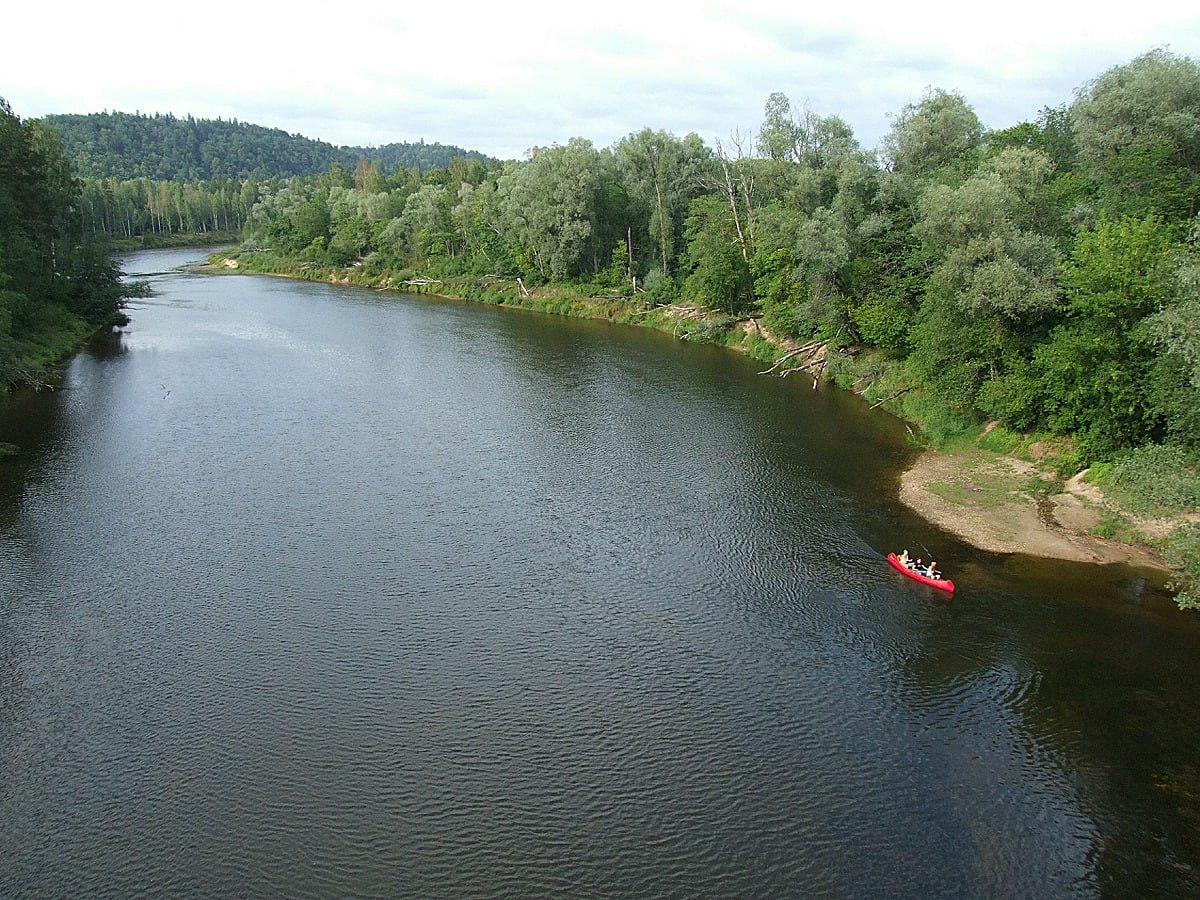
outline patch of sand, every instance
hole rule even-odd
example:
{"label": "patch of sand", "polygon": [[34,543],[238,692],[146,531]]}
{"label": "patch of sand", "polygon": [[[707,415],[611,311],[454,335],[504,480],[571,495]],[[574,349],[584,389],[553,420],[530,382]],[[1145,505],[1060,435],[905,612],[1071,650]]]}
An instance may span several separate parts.
{"label": "patch of sand", "polygon": [[[1066,492],[1039,501],[1032,495],[1019,489],[1020,482],[1038,474],[1036,465],[1007,457],[997,457],[982,467],[956,455],[926,451],[901,478],[900,500],[925,518],[975,546],[992,552],[1017,553],[1075,561],[1106,563],[1123,563],[1166,569],[1164,560],[1148,548],[1111,541],[1086,533],[1101,520],[1098,491],[1077,478],[1068,483]],[[986,477],[987,487],[978,485]]]}

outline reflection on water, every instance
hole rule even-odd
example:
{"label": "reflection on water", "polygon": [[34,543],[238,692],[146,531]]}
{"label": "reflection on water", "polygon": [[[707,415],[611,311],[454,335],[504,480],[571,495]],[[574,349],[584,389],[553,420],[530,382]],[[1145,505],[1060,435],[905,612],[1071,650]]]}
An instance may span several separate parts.
{"label": "reflection on water", "polygon": [[[162,272],[118,342],[80,355],[59,392],[12,397],[0,417],[0,437],[22,451],[0,461],[0,859],[0,895],[129,894],[763,896],[996,896],[1189,894],[1199,888],[1196,629],[1146,572],[990,556],[963,546],[894,504],[895,471],[911,456],[900,427],[843,394],[757,377],[747,360],[638,331],[449,302],[266,279],[175,271],[187,254],[155,253],[132,258],[129,272]],[[933,546],[960,588],[951,603],[890,570],[882,554],[915,538]]]}

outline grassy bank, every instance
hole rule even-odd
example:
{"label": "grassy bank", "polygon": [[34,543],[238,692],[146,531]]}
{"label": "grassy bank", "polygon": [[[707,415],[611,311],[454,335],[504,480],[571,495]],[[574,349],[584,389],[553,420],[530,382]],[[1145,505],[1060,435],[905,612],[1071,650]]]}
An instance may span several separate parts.
{"label": "grassy bank", "polygon": [[36,321],[28,323],[18,339],[12,339],[6,354],[4,378],[0,380],[0,388],[6,391],[15,385],[26,384],[39,388],[52,385],[57,378],[62,364],[69,359],[95,330],[95,326],[57,306],[48,305],[40,309]]}

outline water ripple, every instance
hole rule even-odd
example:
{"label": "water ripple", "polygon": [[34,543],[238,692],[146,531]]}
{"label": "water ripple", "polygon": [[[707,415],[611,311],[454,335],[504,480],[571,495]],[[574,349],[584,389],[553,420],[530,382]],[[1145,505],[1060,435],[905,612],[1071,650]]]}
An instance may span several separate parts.
{"label": "water ripple", "polygon": [[706,350],[636,333],[617,342],[605,325],[508,316],[498,311],[238,277],[174,278],[136,315],[126,354],[77,364],[60,424],[0,533],[0,891],[4,896],[255,895],[316,896],[1014,896],[1094,894],[1111,848],[1110,784],[1063,695],[1075,693],[1057,658],[972,593],[934,602],[891,573],[874,543],[876,461],[862,454],[867,419],[817,391],[794,391]]}

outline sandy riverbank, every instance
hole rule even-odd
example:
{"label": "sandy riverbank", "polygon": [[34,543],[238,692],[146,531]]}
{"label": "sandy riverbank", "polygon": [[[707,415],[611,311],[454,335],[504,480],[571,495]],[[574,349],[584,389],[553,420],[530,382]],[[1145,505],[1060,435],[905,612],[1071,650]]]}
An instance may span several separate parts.
{"label": "sandy riverbank", "polygon": [[1036,464],[1003,456],[969,458],[927,450],[901,478],[900,500],[925,518],[979,548],[995,552],[1018,553],[1067,560],[1102,563],[1124,563],[1166,570],[1164,558],[1145,547],[1107,540],[1088,532],[1102,519],[1101,498],[1097,489],[1076,478],[1067,483],[1063,491],[1038,499],[1028,488],[1039,474]]}

